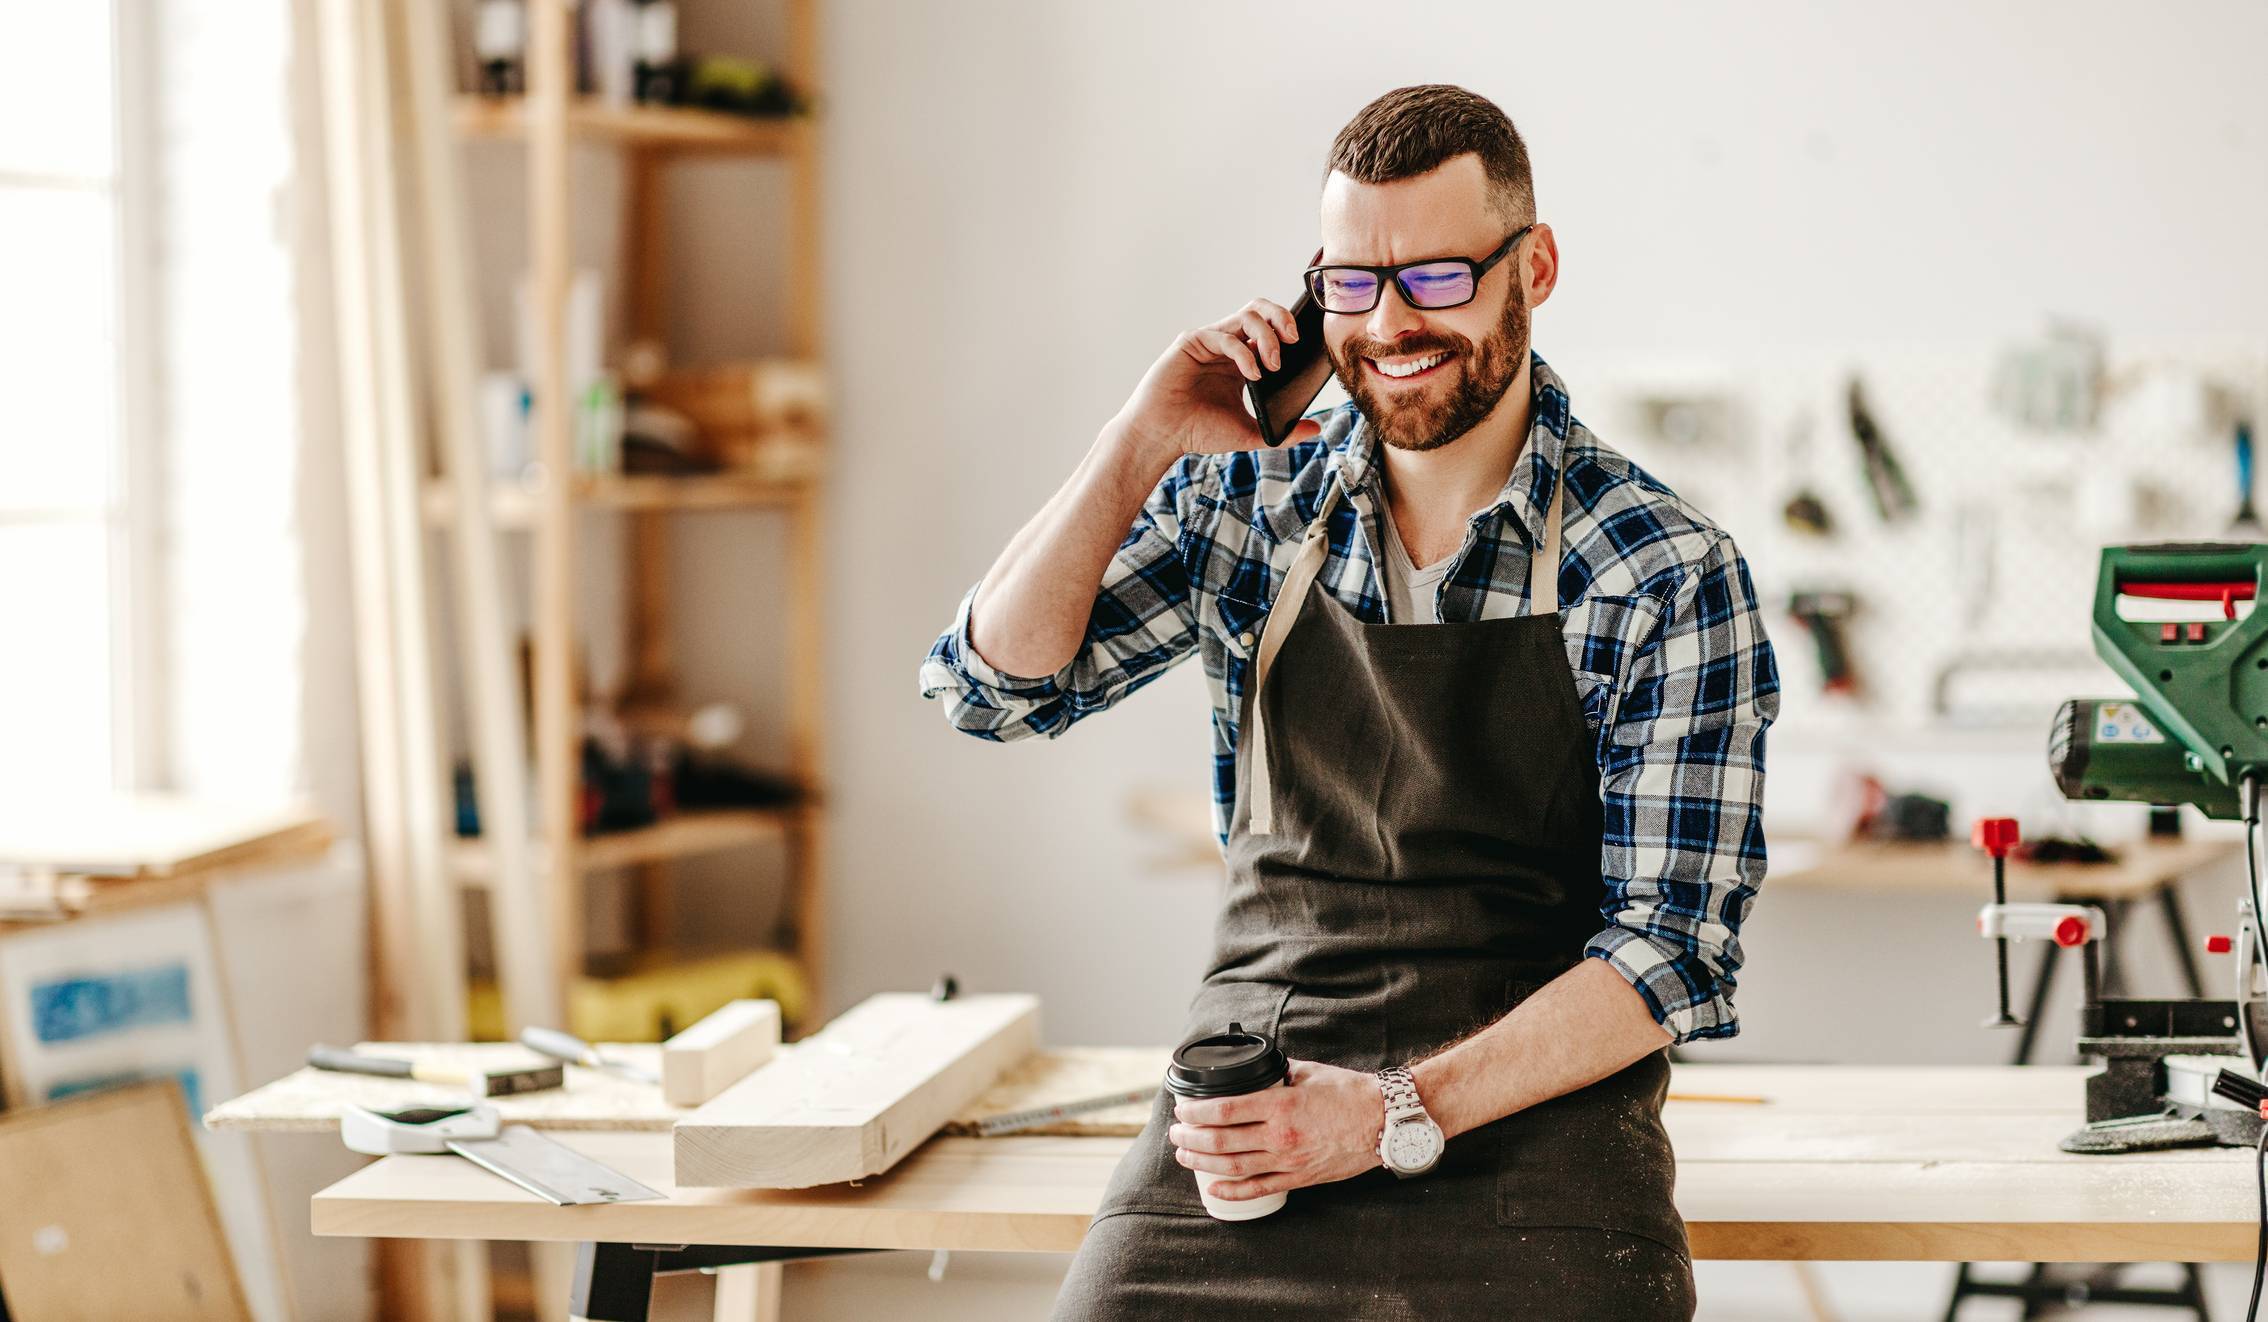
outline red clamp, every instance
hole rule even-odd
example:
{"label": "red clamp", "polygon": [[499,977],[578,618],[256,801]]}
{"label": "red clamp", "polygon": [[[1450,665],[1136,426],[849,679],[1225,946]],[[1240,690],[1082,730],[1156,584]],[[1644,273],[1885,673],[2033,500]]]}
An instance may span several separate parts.
{"label": "red clamp", "polygon": [[1972,833],[1972,845],[1996,859],[2004,859],[2019,840],[2018,821],[2012,818],[1983,818],[1975,823]]}

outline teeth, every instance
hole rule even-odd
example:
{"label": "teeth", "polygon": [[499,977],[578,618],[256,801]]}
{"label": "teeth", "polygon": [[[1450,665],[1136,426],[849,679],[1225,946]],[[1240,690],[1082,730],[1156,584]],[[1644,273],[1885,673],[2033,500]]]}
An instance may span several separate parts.
{"label": "teeth", "polygon": [[1373,365],[1382,373],[1390,377],[1400,378],[1410,376],[1435,366],[1446,359],[1447,353],[1438,351],[1422,358],[1399,364],[1389,364],[1373,359]]}

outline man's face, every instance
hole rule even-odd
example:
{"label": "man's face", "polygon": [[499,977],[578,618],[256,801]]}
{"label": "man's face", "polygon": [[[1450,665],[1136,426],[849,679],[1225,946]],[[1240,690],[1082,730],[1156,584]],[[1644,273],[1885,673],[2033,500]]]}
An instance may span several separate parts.
{"label": "man's face", "polygon": [[[1381,291],[1377,306],[1367,314],[1325,314],[1325,342],[1339,381],[1386,444],[1408,450],[1428,450],[1450,443],[1487,418],[1516,380],[1530,350],[1529,306],[1521,281],[1522,257],[1539,236],[1532,236],[1484,276],[1473,301],[1453,309],[1413,309],[1391,281]],[[1322,262],[1385,266],[1449,255],[1480,261],[1512,231],[1490,207],[1486,178],[1477,154],[1453,157],[1425,175],[1383,184],[1360,184],[1334,171],[1325,184],[1321,207]],[[1447,355],[1438,364],[1401,378],[1389,374],[1439,355]]]}

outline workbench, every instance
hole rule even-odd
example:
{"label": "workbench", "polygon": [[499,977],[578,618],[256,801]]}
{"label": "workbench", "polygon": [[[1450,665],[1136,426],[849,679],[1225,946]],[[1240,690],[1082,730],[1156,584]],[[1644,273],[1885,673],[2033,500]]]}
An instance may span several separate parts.
{"label": "workbench", "polygon": [[[2083,1068],[1677,1065],[1672,1087],[1682,1093],[1762,1097],[1762,1103],[1673,1101],[1665,1118],[1679,1158],[1677,1196],[1696,1258],[2078,1262],[2249,1261],[2257,1225],[2251,1151],[2201,1149],[2108,1157],[2067,1156],[2055,1144],[2081,1122]],[[582,1246],[581,1316],[640,1319],[652,1273],[864,1249],[971,1250],[1070,1253],[1078,1246],[1116,1163],[1129,1137],[936,1137],[887,1175],[860,1184],[793,1191],[674,1190],[667,1133],[579,1131],[554,1136],[670,1195],[665,1201],[559,1208],[455,1157],[386,1157],[321,1192],[311,1202],[317,1235],[579,1242]]]}

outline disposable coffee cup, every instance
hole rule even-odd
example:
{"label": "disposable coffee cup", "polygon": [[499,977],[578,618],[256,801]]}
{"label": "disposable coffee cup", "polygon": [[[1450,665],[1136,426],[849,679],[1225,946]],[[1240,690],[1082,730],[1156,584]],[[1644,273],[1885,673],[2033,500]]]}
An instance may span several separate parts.
{"label": "disposable coffee cup", "polygon": [[[1175,1049],[1167,1074],[1166,1088],[1180,1098],[1213,1098],[1241,1095],[1283,1085],[1288,1073],[1288,1059],[1269,1038],[1232,1022],[1225,1031],[1194,1038]],[[1233,1178],[1196,1170],[1195,1176],[1203,1206],[1212,1217],[1226,1221],[1245,1221],[1266,1216],[1284,1207],[1287,1196],[1283,1191],[1252,1199],[1216,1199],[1211,1190],[1216,1181]]]}

